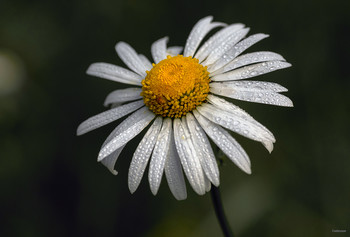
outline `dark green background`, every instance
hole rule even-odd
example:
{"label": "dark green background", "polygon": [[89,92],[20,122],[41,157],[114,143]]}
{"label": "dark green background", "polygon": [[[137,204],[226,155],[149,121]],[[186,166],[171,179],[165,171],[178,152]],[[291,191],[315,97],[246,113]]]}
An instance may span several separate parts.
{"label": "dark green background", "polygon": [[[0,86],[0,236],[222,236],[215,218],[209,194],[199,197],[188,187],[188,200],[179,202],[175,200],[164,181],[157,196],[152,196],[145,178],[135,194],[131,195],[127,187],[127,174],[132,153],[141,137],[132,141],[117,162],[118,176],[114,176],[96,161],[100,146],[117,122],[80,137],[75,136],[76,127],[85,119],[106,109],[101,104],[109,92],[126,85],[88,76],[84,73],[91,63],[100,61],[122,65],[113,48],[118,41],[126,41],[140,53],[150,56],[150,43],[166,35],[170,37],[169,45],[183,45],[194,23],[204,16],[213,15],[215,20],[230,23],[242,22],[251,28],[251,33],[269,33],[270,37],[251,48],[250,51],[267,50],[282,54],[294,67],[262,76],[256,79],[277,82],[289,89],[286,95],[293,100],[295,108],[286,108],[243,102],[235,102],[276,134],[277,142],[271,156],[260,144],[235,135],[251,158],[253,175],[246,175],[228,160],[221,168],[221,189],[226,210],[234,232],[240,237],[263,236],[348,236],[350,231],[350,133],[349,119],[350,105],[350,72],[349,67],[350,1],[282,1],[278,0],[226,1],[159,1],[143,0],[121,1],[101,0],[49,1],[8,1],[0,0],[0,56],[8,62],[0,64],[0,75],[9,75]],[[347,233],[336,233],[331,230],[347,230]]]}

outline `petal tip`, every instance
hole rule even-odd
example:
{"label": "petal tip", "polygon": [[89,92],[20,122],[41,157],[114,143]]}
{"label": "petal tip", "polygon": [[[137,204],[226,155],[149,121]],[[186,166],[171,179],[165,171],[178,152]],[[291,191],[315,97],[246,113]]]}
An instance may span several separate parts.
{"label": "petal tip", "polygon": [[133,194],[136,190],[137,188],[133,186],[129,183],[128,187],[131,194]]}
{"label": "petal tip", "polygon": [[118,171],[117,171],[114,169],[109,171],[111,172],[111,173],[116,176],[117,174],[118,176]]}
{"label": "petal tip", "polygon": [[213,20],[213,16],[211,15],[209,15],[201,19],[200,18],[200,22],[202,20],[209,20],[211,22]]}
{"label": "petal tip", "polygon": [[244,166],[242,165],[238,166],[241,170],[245,172],[245,173],[250,175],[252,173],[251,168],[251,164],[249,163],[245,164]]}
{"label": "petal tip", "polygon": [[182,201],[187,199],[187,193],[178,195],[175,196],[174,194],[175,199],[179,201]]}
{"label": "petal tip", "polygon": [[85,132],[83,130],[83,123],[79,125],[76,132],[76,136],[79,136],[85,134]]}
{"label": "petal tip", "polygon": [[86,73],[86,74],[91,75],[91,72],[94,64],[92,64],[87,68]]}
{"label": "petal tip", "polygon": [[213,182],[212,183],[215,187],[219,187],[220,185],[220,180],[216,180]]}
{"label": "petal tip", "polygon": [[251,175],[252,173],[251,168],[249,166],[249,170],[245,170],[246,174]]}
{"label": "petal tip", "polygon": [[284,95],[285,100],[284,103],[281,104],[281,106],[286,107],[294,107],[294,105],[292,101],[292,100],[285,96]]}
{"label": "petal tip", "polygon": [[158,189],[156,189],[152,187],[151,186],[151,191],[154,196],[156,196],[158,191]]}
{"label": "petal tip", "polygon": [[107,156],[101,152],[98,154],[97,162],[100,162]]}
{"label": "petal tip", "polygon": [[121,41],[120,41],[116,43],[115,47],[116,49],[126,44],[125,42]]}
{"label": "petal tip", "polygon": [[269,148],[268,147],[268,152],[271,154],[273,150],[273,146]]}
{"label": "petal tip", "polygon": [[292,65],[292,64],[288,62],[284,62],[285,69],[286,68],[293,66]]}
{"label": "petal tip", "polygon": [[266,141],[262,141],[262,143],[266,149],[267,149],[270,154],[272,153],[270,152],[272,152],[274,148],[273,143],[274,142],[270,141],[264,140]]}

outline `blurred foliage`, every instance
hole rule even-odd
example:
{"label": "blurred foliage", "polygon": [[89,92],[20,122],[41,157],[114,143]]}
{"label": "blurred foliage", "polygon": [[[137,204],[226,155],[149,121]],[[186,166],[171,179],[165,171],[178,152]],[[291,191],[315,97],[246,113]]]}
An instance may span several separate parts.
{"label": "blurred foliage", "polygon": [[123,85],[85,75],[85,71],[90,63],[100,61],[122,65],[113,48],[117,41],[127,41],[139,52],[150,56],[150,44],[164,35],[170,36],[170,45],[183,45],[194,23],[204,16],[213,15],[217,21],[232,23],[241,22],[250,27],[252,33],[267,32],[271,37],[253,47],[251,51],[268,50],[280,53],[293,64],[291,68],[262,76],[257,79],[278,82],[289,89],[288,95],[294,102],[295,108],[281,108],[265,105],[236,102],[275,134],[277,142],[271,155],[259,144],[235,135],[251,158],[253,173],[250,177],[226,160],[221,168],[221,189],[227,214],[233,229],[239,236],[329,236],[346,234],[331,232],[337,229],[350,231],[350,184],[350,124],[350,79],[349,62],[350,2],[345,0],[280,1],[276,0],[258,1],[185,1],[137,0],[119,1],[103,0],[47,1],[1,0],[0,6],[0,185],[2,189],[0,197],[0,236],[220,236],[221,232],[215,218],[209,195],[198,196],[188,187],[189,199],[179,202],[173,198],[164,181],[157,196],[152,196],[145,178],[136,194],[130,195],[127,186],[127,175],[130,159],[140,137],[127,146],[117,163],[118,176],[113,176],[100,164],[96,164],[96,157],[101,144],[117,122],[81,137],[75,137],[76,126],[85,119],[104,110],[102,103],[106,94]]}

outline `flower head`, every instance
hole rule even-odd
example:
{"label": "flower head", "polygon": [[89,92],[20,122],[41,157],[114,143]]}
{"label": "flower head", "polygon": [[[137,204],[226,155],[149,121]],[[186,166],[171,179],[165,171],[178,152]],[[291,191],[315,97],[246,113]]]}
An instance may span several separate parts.
{"label": "flower head", "polygon": [[[187,198],[187,193],[183,171],[195,192],[201,195],[210,190],[211,184],[218,186],[220,182],[218,165],[208,137],[244,172],[251,174],[251,165],[248,155],[227,130],[232,131],[253,140],[261,142],[270,153],[273,149],[274,137],[269,130],[240,108],[220,97],[281,106],[293,106],[292,101],[280,93],[288,90],[276,83],[246,80],[242,80],[291,66],[281,55],[271,52],[262,51],[241,55],[248,47],[269,36],[265,34],[256,34],[246,37],[249,29],[242,24],[227,25],[219,22],[212,22],[211,16],[202,19],[194,26],[187,40],[185,47],[167,47],[168,37],[160,39],[152,44],[151,51],[154,62],[153,65],[145,56],[138,54],[128,43],[120,42],[116,45],[117,53],[129,69],[105,63],[93,63],[87,71],[88,74],[118,82],[138,86],[133,88],[115,90],[108,95],[105,101],[105,106],[112,105],[111,109],[87,119],[78,127],[77,134],[80,135],[131,114],[114,129],[102,146],[98,158],[113,174],[118,174],[114,167],[121,152],[127,143],[148,126],[150,126],[136,149],[131,160],[128,177],[129,188],[132,193],[136,190],[149,163],[148,177],[152,194],[157,194],[164,172],[171,191],[177,200],[181,200]],[[222,27],[203,44],[203,39],[213,28]]]}

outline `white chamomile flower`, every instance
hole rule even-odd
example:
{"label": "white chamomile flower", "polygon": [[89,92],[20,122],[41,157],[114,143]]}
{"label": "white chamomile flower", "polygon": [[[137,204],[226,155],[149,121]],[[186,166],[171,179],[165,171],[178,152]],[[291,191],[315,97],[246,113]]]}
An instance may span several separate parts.
{"label": "white chamomile flower", "polygon": [[[232,131],[253,140],[261,142],[270,153],[273,149],[274,137],[269,130],[240,108],[220,97],[281,106],[293,106],[292,101],[280,93],[288,90],[276,83],[246,80],[242,80],[291,66],[281,55],[271,52],[262,51],[241,55],[248,47],[269,36],[265,34],[256,34],[246,37],[249,29],[242,24],[228,25],[213,21],[211,16],[202,19],[194,26],[187,40],[185,47],[167,47],[168,37],[161,38],[152,44],[151,48],[154,64],[143,55],[137,53],[128,43],[120,42],[116,44],[116,52],[129,69],[105,63],[94,63],[87,69],[87,74],[135,86],[130,88],[116,90],[110,93],[104,102],[105,106],[112,105],[111,109],[87,119],[78,127],[77,134],[81,135],[130,114],[125,120],[120,123],[108,137],[102,146],[98,158],[113,174],[117,174],[113,167],[126,144],[148,126],[150,126],[133,155],[129,169],[128,180],[129,189],[133,194],[139,185],[146,168],[149,162],[148,180],[153,194],[157,194],[164,172],[171,191],[177,200],[186,199],[187,193],[183,171],[195,192],[202,195],[210,190],[212,184],[219,187],[219,171],[215,156],[210,144],[209,138],[244,172],[251,174],[251,165],[248,155],[227,130]],[[208,32],[217,27],[222,27],[205,42],[200,44]]]}

